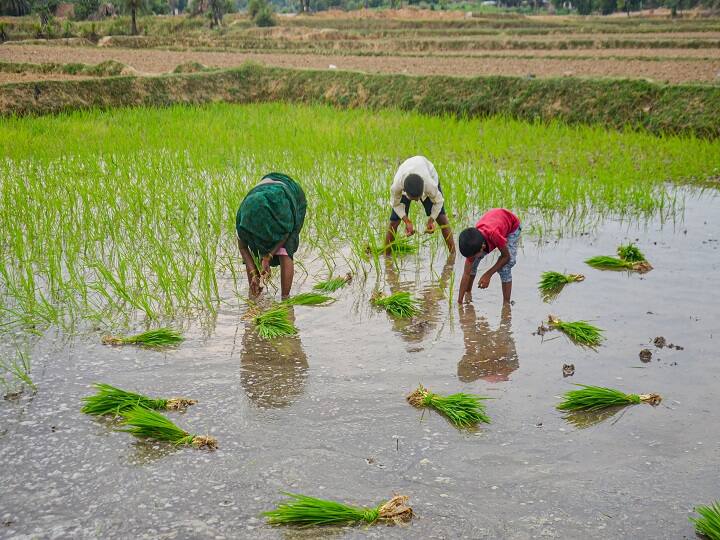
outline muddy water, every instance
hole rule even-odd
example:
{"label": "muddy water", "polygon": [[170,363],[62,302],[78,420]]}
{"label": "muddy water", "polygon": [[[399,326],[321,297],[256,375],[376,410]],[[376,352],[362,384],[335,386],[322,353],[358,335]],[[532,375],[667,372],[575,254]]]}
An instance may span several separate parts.
{"label": "muddy water", "polygon": [[[449,306],[437,284],[447,284],[452,270],[411,256],[383,278],[388,290],[406,288],[422,296],[425,315],[417,323],[401,324],[370,308],[366,301],[374,283],[356,280],[331,307],[295,308],[300,337],[271,345],[258,341],[235,308],[222,311],[212,329],[189,326],[189,340],[176,350],[162,352],[100,346],[97,333],[67,338],[49,333],[34,343],[31,354],[38,391],[0,402],[0,536],[12,538],[509,538],[690,538],[695,536],[687,519],[694,505],[719,499],[720,411],[717,407],[720,286],[720,210],[717,192],[688,192],[685,211],[675,222],[634,224],[607,219],[592,233],[540,244],[526,237],[514,273],[514,307],[502,311],[497,276],[487,291],[476,290],[471,307]],[[106,423],[79,414],[80,399],[95,380],[158,395],[198,397],[200,403],[172,419],[190,431],[217,436],[221,447],[213,453],[139,442]],[[361,504],[375,504],[397,492],[408,494],[417,515],[408,527],[338,528],[306,531],[268,528],[258,515],[279,500],[282,489]],[[629,407],[608,418],[580,418],[569,424],[554,408],[556,397],[577,382],[612,386],[629,391],[662,393],[663,405]],[[404,395],[420,382],[439,393],[466,391],[494,397],[487,406],[494,423],[473,433],[459,432],[433,412],[421,413],[405,404]],[[605,330],[607,341],[596,351],[580,349],[558,334],[532,335],[548,312],[569,319],[590,319]],[[656,269],[643,276],[592,270],[581,263],[588,256],[612,253],[619,241],[636,240]],[[535,287],[540,272],[547,269],[586,273],[587,281],[569,286],[551,306],[542,302]],[[651,342],[658,335],[685,349],[657,349]],[[575,376],[563,378],[563,364],[574,364]],[[653,359],[644,364],[638,354],[649,347]]]}

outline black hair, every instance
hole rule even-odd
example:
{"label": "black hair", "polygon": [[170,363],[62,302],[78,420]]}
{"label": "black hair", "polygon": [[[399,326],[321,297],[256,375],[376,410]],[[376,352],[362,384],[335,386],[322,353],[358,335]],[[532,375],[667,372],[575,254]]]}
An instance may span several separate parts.
{"label": "black hair", "polygon": [[473,227],[462,230],[458,238],[459,249],[462,256],[466,257],[466,258],[475,256],[480,252],[485,242],[485,238],[479,230]]}
{"label": "black hair", "polygon": [[410,197],[414,198],[422,196],[424,189],[424,181],[419,175],[415,174],[410,174],[405,177],[404,181],[403,188],[406,194]]}

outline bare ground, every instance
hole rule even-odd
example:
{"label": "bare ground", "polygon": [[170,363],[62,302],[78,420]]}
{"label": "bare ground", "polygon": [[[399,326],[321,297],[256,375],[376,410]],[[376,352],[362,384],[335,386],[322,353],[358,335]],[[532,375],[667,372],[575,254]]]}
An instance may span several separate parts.
{"label": "bare ground", "polygon": [[437,56],[417,57],[387,56],[383,57],[303,54],[179,51],[77,47],[48,47],[40,45],[0,45],[0,61],[37,63],[50,62],[62,63],[75,62],[95,64],[112,59],[130,66],[142,74],[157,74],[171,71],[179,64],[195,61],[210,67],[226,68],[238,66],[248,60],[271,66],[294,68],[329,69],[331,65],[339,69],[387,73],[454,75],[472,76],[497,75],[550,77],[561,76],[639,78],[671,83],[716,81],[720,73],[720,58],[664,61],[660,60],[647,61],[633,58],[627,60],[603,58],[583,59],[552,59],[540,56],[536,58],[478,57]]}

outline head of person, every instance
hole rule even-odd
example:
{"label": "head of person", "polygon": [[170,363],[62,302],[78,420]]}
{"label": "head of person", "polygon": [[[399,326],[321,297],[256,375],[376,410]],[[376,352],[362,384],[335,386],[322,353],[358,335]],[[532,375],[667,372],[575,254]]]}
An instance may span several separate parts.
{"label": "head of person", "polygon": [[424,192],[424,181],[419,175],[415,174],[408,174],[404,180],[403,190],[406,195],[408,199],[416,201],[421,199]]}
{"label": "head of person", "polygon": [[460,234],[458,240],[459,248],[461,255],[467,258],[475,256],[482,252],[486,249],[486,242],[482,233],[478,229],[471,227],[463,230]]}

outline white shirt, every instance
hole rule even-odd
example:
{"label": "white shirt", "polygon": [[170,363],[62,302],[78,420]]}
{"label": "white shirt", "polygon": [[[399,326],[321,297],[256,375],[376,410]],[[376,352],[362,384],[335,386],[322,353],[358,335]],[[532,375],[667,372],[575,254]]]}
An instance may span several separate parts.
{"label": "white shirt", "polygon": [[401,199],[404,192],[404,182],[406,177],[411,174],[416,174],[422,178],[424,183],[424,188],[421,200],[430,199],[433,204],[431,210],[430,217],[436,220],[442,208],[444,201],[443,195],[439,190],[439,180],[437,171],[429,160],[422,156],[414,156],[403,162],[398,169],[394,177],[391,187],[391,205],[398,216],[402,219],[406,216],[404,204],[401,203]]}

